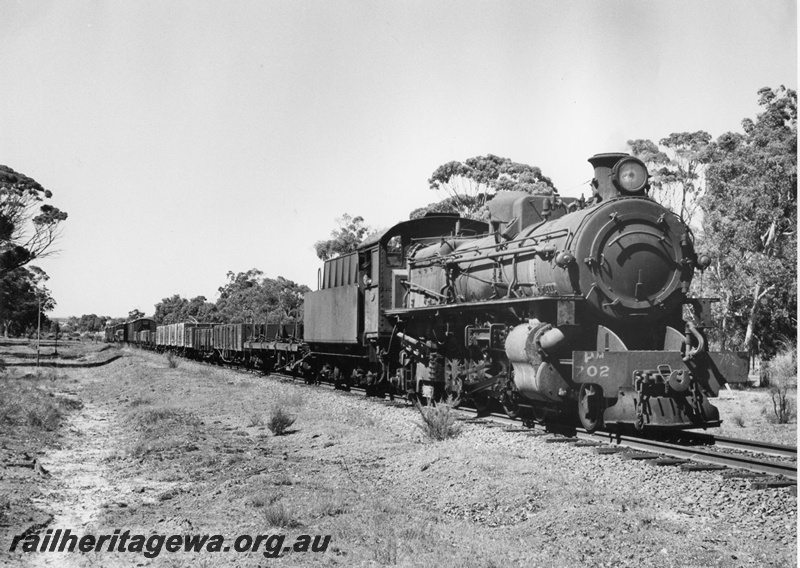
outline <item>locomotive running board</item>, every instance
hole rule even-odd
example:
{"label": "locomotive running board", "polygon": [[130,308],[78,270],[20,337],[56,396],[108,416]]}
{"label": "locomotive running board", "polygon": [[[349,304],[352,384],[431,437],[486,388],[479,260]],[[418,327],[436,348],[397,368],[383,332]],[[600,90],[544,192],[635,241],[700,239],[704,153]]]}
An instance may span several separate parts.
{"label": "locomotive running board", "polygon": [[441,304],[409,308],[398,308],[387,310],[383,313],[388,316],[399,316],[423,314],[424,315],[433,315],[439,312],[445,312],[449,313],[461,311],[480,309],[490,309],[506,307],[511,307],[511,308],[533,302],[549,301],[550,302],[558,300],[565,301],[586,301],[582,296],[539,296],[533,297],[502,299],[492,300],[480,302],[469,302],[449,304]]}

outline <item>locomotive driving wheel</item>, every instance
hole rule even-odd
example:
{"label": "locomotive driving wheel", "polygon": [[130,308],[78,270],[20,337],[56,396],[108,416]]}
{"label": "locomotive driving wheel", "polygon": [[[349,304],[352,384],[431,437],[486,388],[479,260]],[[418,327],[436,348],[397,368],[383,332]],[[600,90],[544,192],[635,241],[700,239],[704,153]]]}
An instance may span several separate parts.
{"label": "locomotive driving wheel", "polygon": [[502,399],[501,403],[506,414],[509,418],[514,419],[518,418],[520,413],[520,407],[515,393],[510,394],[506,393]]}
{"label": "locomotive driving wheel", "polygon": [[472,396],[471,400],[475,408],[479,415],[488,414],[491,404],[491,399],[487,395],[483,394],[477,394]]}
{"label": "locomotive driving wheel", "polygon": [[514,419],[518,418],[520,414],[519,393],[514,382],[514,378],[513,368],[504,363],[503,366],[504,372],[507,377],[506,386],[501,399],[501,404],[505,412],[509,418]]}
{"label": "locomotive driving wheel", "polygon": [[605,408],[605,400],[600,386],[593,384],[582,384],[579,392],[578,403],[578,413],[580,421],[584,428],[590,432],[592,432],[603,426],[603,415]]}

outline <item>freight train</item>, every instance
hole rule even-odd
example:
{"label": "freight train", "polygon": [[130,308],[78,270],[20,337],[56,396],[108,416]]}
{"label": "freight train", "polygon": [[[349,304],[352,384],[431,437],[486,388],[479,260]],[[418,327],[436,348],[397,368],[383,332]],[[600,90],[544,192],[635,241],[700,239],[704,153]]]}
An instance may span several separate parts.
{"label": "freight train", "polygon": [[721,424],[718,411],[710,401],[724,384],[745,382],[748,369],[747,353],[710,351],[705,330],[711,326],[711,299],[693,297],[688,294],[694,273],[709,266],[711,258],[695,252],[691,230],[678,216],[648,197],[649,174],[644,163],[625,153],[593,155],[593,195],[588,199],[503,191],[488,202],[488,222],[439,213],[405,221],[365,240],[354,252],[326,261],[318,274],[318,289],[304,295],[304,325],[183,323],[157,327],[152,320],[138,320],[107,331],[108,338],[178,351],[191,357],[231,362],[269,370],[278,368],[305,376],[308,381],[327,380],[345,388],[354,383],[419,399],[469,401],[480,409],[500,404],[512,418],[526,412],[538,422],[573,420],[589,430],[624,425],[642,429],[714,427]]}

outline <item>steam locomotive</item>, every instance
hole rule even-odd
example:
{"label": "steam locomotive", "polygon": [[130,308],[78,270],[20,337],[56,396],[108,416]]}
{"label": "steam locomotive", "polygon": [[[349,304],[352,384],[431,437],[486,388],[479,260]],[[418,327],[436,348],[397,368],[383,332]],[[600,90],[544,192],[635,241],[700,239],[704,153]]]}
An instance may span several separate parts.
{"label": "steam locomotive", "polygon": [[225,356],[267,368],[284,367],[316,381],[321,377],[347,386],[353,382],[436,401],[449,397],[484,407],[499,403],[512,418],[528,412],[538,421],[573,419],[592,431],[607,425],[629,425],[638,429],[711,427],[720,425],[719,411],[710,403],[724,384],[745,382],[749,364],[745,353],[709,351],[705,330],[711,326],[711,299],[688,296],[693,273],[710,265],[711,258],[695,253],[691,231],[676,215],[647,196],[649,174],[643,162],[626,154],[598,154],[588,160],[594,168],[593,195],[588,199],[500,191],[488,204],[489,222],[440,213],[400,223],[362,243],[355,252],[325,262],[318,275],[318,290],[305,295],[304,337],[266,337],[262,331],[242,325],[236,344],[216,344],[216,328],[203,349],[189,350],[201,356]]}

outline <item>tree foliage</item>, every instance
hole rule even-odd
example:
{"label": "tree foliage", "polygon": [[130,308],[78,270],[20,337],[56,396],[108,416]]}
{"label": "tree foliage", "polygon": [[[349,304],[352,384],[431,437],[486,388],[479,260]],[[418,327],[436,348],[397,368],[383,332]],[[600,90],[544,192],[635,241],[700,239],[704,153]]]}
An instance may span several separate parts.
{"label": "tree foliage", "polygon": [[727,133],[720,136],[714,146],[714,159],[706,172],[707,190],[701,204],[704,215],[704,245],[716,259],[709,272],[710,286],[721,299],[719,308],[723,339],[730,337],[738,344],[752,350],[760,347],[760,353],[768,359],[787,339],[796,337],[797,290],[796,283],[797,254],[797,92],[781,87],[777,89],[764,88],[758,91],[761,112],[755,120],[745,119],[742,124],[745,134]]}
{"label": "tree foliage", "polygon": [[56,304],[49,291],[44,284],[49,278],[44,271],[34,266],[22,267],[7,271],[0,271],[0,328],[5,337],[24,334],[36,329],[38,324],[40,305],[42,313],[42,325],[49,326],[49,319],[43,314],[54,309]]}
{"label": "tree foliage", "polygon": [[497,191],[522,191],[532,194],[553,194],[555,189],[550,179],[543,175],[540,168],[515,162],[509,159],[490,154],[467,159],[463,162],[451,161],[437,168],[428,181],[431,189],[445,193],[446,197],[438,202],[412,212],[411,218],[423,217],[429,211],[444,212],[454,212],[466,217],[480,218],[485,205]]}
{"label": "tree foliage", "polygon": [[348,214],[343,214],[337,221],[339,228],[335,229],[331,232],[331,239],[317,241],[314,245],[317,256],[322,260],[328,260],[355,251],[358,246],[371,232],[371,228],[365,224],[364,219],[359,216],[352,217]]}
{"label": "tree foliage", "polygon": [[102,332],[107,325],[114,325],[118,323],[123,323],[127,320],[124,318],[111,318],[107,316],[99,316],[95,314],[84,314],[79,318],[73,315],[67,318],[58,326],[61,333],[71,333],[75,332],[79,333],[86,332],[92,333],[97,332]]}
{"label": "tree foliage", "polygon": [[23,266],[36,259],[47,255],[58,236],[60,223],[66,220],[68,214],[44,201],[52,197],[52,192],[44,188],[36,181],[6,166],[0,165],[0,270],[10,271]]}
{"label": "tree foliage", "polygon": [[[452,197],[447,197],[440,201],[431,203],[426,206],[415,209],[409,215],[409,219],[416,219],[421,218],[430,213],[459,213],[459,206],[461,202]],[[476,210],[475,214],[471,214],[472,217],[481,217],[481,213]]]}
{"label": "tree foliage", "polygon": [[95,314],[85,314],[80,317],[76,323],[75,328],[76,331],[87,332],[98,332],[103,331],[110,318],[103,316],[98,316]]}
{"label": "tree foliage", "polygon": [[156,304],[154,319],[157,324],[165,324],[192,321],[211,323],[280,323],[301,322],[303,317],[303,298],[305,293],[311,290],[306,286],[297,284],[280,276],[276,279],[266,278],[260,270],[254,268],[244,272],[227,272],[227,283],[218,289],[220,296],[216,303],[208,302],[203,295],[188,300],[176,294]]}
{"label": "tree foliage", "polygon": [[236,274],[229,272],[227,284],[219,289],[220,297],[217,303],[217,311],[226,322],[260,322],[273,323],[302,321],[303,314],[302,305],[304,294],[310,290],[307,286],[298,284],[280,276],[276,279],[266,278],[261,271],[256,268]]}
{"label": "tree foliage", "polygon": [[158,324],[166,324],[193,321],[209,323],[222,322],[218,315],[215,303],[208,302],[205,296],[198,296],[190,300],[183,298],[176,294],[171,297],[162,299],[162,301],[155,305],[154,321]]}
{"label": "tree foliage", "polygon": [[677,214],[691,226],[704,191],[704,174],[707,166],[714,157],[714,148],[711,135],[707,132],[701,130],[694,132],[683,132],[673,133],[659,141],[659,146],[646,139],[628,140],[628,145],[632,154],[642,160],[647,166],[650,172],[651,197]]}
{"label": "tree foliage", "polygon": [[129,312],[128,315],[127,321],[132,321],[143,318],[145,317],[145,313],[138,309],[139,308],[135,308]]}

